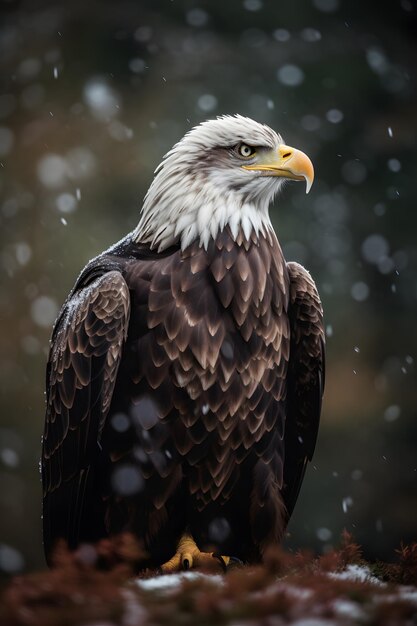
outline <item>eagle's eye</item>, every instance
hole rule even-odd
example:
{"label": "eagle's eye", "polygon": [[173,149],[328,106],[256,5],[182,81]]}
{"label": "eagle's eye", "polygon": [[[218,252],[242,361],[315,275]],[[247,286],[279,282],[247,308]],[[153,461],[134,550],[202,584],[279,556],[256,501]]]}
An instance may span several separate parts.
{"label": "eagle's eye", "polygon": [[238,154],[244,158],[248,158],[254,155],[256,152],[255,148],[243,143],[242,143],[238,145],[237,150]]}

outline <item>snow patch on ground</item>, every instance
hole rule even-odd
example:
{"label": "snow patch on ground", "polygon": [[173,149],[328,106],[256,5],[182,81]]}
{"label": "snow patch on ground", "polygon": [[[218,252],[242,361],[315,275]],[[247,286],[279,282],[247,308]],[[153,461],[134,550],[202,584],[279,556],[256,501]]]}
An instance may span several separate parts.
{"label": "snow patch on ground", "polygon": [[361,620],[365,619],[366,615],[363,609],[354,602],[344,599],[338,599],[332,603],[332,607],[336,615],[341,618],[346,618],[356,620]]}
{"label": "snow patch on ground", "polygon": [[206,580],[216,584],[222,584],[224,578],[219,575],[210,575],[199,572],[181,572],[181,573],[162,575],[146,579],[136,579],[135,582],[140,588],[150,591],[158,590],[167,591],[178,588],[184,581]]}
{"label": "snow patch on ground", "polygon": [[300,587],[283,582],[278,581],[276,584],[270,587],[271,591],[282,590],[290,596],[294,597],[301,601],[310,599],[313,594],[312,590],[305,588]]}
{"label": "snow patch on ground", "polygon": [[144,606],[140,602],[133,591],[130,589],[124,589],[123,594],[126,602],[125,605],[125,609],[122,622],[122,626],[138,626],[138,624],[145,624],[148,617],[148,613]]}
{"label": "snow patch on ground", "polygon": [[348,565],[345,570],[339,572],[335,572],[329,573],[329,576],[336,579],[345,580],[350,580],[356,582],[360,582],[369,583],[382,586],[385,584],[374,576],[368,568],[364,566],[354,565]]}
{"label": "snow patch on ground", "polygon": [[391,603],[399,601],[404,601],[409,602],[417,606],[417,588],[401,586],[397,588],[397,593],[388,594],[377,598],[377,601],[383,603]]}
{"label": "snow patch on ground", "polygon": [[400,591],[399,595],[401,599],[409,601],[415,603],[417,606],[417,589],[416,589],[412,587],[403,587]]}
{"label": "snow patch on ground", "polygon": [[291,622],[291,626],[338,626],[337,623],[332,620],[314,617],[302,617],[302,618],[295,621],[296,622]]}

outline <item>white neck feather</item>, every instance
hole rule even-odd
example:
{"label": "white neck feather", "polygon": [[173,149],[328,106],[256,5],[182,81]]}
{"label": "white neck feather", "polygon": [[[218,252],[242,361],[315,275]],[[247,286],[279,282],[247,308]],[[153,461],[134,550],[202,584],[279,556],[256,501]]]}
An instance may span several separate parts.
{"label": "white neck feather", "polygon": [[134,240],[150,244],[151,248],[161,251],[179,242],[183,250],[196,240],[207,249],[211,237],[215,239],[219,232],[229,225],[233,237],[237,238],[240,228],[248,240],[253,230],[257,234],[272,228],[268,212],[269,198],[245,200],[235,191],[225,191],[221,184],[216,184],[216,180],[204,179],[189,175],[176,178],[170,177],[169,186],[159,179],[162,174],[161,170],[154,180],[145,198],[140,221],[134,233]]}

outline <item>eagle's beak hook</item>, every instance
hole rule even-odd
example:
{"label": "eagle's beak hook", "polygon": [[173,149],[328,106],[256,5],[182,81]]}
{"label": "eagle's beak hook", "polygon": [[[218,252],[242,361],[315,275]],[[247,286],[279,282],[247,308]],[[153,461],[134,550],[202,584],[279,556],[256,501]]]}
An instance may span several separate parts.
{"label": "eagle's beak hook", "polygon": [[242,166],[244,169],[264,172],[264,175],[271,176],[277,176],[294,180],[305,180],[306,184],[306,194],[310,191],[314,178],[314,167],[309,157],[302,151],[283,144],[281,144],[277,151],[272,150],[263,158],[261,162],[246,166]]}

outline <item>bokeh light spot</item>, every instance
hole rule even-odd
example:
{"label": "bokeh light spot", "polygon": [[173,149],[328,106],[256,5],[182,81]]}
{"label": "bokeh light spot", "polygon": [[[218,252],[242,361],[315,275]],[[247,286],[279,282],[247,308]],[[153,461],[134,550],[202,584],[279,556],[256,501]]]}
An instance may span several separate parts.
{"label": "bokeh light spot", "polygon": [[283,85],[293,87],[298,86],[302,84],[305,76],[303,70],[299,67],[292,64],[288,64],[283,66],[277,71],[277,75],[278,79]]}

